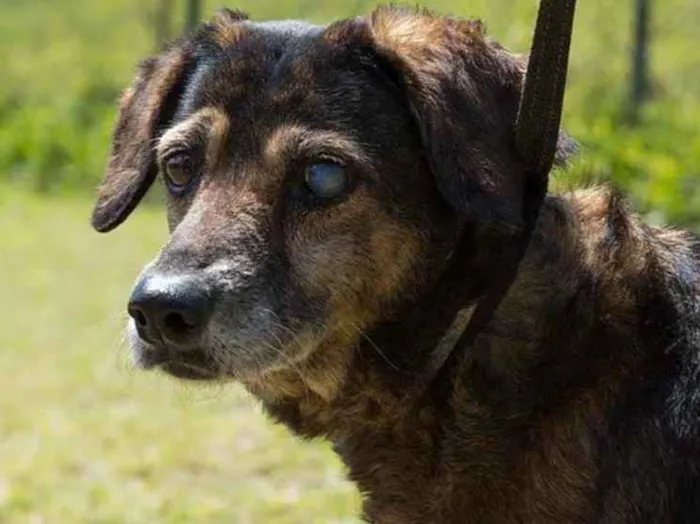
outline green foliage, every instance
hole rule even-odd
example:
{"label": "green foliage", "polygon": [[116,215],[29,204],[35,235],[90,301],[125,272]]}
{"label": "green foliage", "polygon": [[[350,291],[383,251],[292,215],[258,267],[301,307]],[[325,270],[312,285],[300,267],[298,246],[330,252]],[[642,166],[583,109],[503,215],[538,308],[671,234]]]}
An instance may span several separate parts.
{"label": "green foliage", "polygon": [[569,171],[557,177],[555,187],[568,189],[587,182],[611,181],[626,190],[636,209],[647,214],[651,221],[659,223],[673,223],[692,227],[700,224],[700,137],[696,123],[700,118],[700,104],[685,108],[666,102],[654,102],[645,108],[644,123],[637,127],[627,126],[615,107],[597,113],[593,119],[582,117],[569,119],[569,129],[580,143],[580,154]]}
{"label": "green foliage", "polygon": [[[6,0],[0,7],[0,56],[5,57],[0,92],[0,176],[42,191],[58,191],[95,186],[104,166],[119,92],[130,82],[137,60],[155,51],[152,20],[156,2],[101,0],[80,3],[75,0],[34,1]],[[654,211],[656,220],[700,224],[700,190],[695,182],[700,176],[700,88],[700,48],[692,43],[700,12],[700,3],[690,0],[670,0],[654,3],[651,52],[654,98],[635,128],[625,124],[633,7],[631,2],[579,1],[564,125],[582,145],[581,153],[570,173],[559,175],[561,187],[583,179],[611,180],[629,192],[640,210]],[[426,0],[422,3],[441,12],[480,17],[488,23],[491,34],[513,50],[527,49],[538,3],[503,0]],[[312,0],[240,0],[233,3],[258,18],[304,17],[318,22],[371,10],[375,1],[319,2]],[[179,9],[175,27],[183,27],[184,2],[173,2]],[[210,1],[206,3],[208,13],[221,4]]]}

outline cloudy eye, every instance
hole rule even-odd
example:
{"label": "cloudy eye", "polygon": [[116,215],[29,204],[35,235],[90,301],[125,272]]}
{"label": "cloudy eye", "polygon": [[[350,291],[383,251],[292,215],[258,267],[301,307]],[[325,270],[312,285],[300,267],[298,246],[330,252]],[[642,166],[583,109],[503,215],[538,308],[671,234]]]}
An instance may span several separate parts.
{"label": "cloudy eye", "polygon": [[188,154],[180,153],[171,156],[164,161],[163,168],[164,176],[169,189],[176,195],[185,191],[195,176],[195,164]]}
{"label": "cloudy eye", "polygon": [[313,194],[320,198],[327,199],[335,198],[340,196],[348,189],[348,178],[345,167],[337,163],[330,161],[315,163],[308,166],[305,171],[305,181],[308,188]]}

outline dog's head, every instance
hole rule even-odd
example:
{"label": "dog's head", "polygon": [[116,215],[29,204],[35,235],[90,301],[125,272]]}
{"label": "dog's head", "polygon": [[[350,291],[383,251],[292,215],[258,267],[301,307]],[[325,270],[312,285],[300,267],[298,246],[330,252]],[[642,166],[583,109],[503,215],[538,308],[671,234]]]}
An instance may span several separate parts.
{"label": "dog's head", "polygon": [[123,96],[110,160],[93,215],[93,227],[105,232],[119,225],[132,211],[157,177],[167,187],[170,240],[142,274],[129,302],[131,340],[138,363],[159,366],[173,375],[190,378],[251,377],[294,365],[330,347],[352,348],[360,333],[392,319],[399,309],[424,294],[444,268],[464,226],[482,225],[507,232],[520,228],[524,171],[513,145],[513,134],[526,64],[486,37],[479,22],[438,16],[425,12],[382,7],[370,15],[319,27],[299,22],[251,22],[240,12],[224,11],[193,34],[174,42],[159,56],[143,61],[136,79]]}

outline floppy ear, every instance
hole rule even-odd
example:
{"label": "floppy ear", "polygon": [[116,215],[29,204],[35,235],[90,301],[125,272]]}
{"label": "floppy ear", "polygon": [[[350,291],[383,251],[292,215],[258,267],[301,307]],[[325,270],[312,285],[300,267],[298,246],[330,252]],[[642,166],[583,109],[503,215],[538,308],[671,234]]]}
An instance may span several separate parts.
{"label": "floppy ear", "polygon": [[[421,11],[383,7],[375,11],[368,20],[372,45],[379,58],[393,73],[393,79],[404,93],[420,129],[428,158],[442,196],[452,207],[471,219],[497,223],[510,229],[522,227],[523,194],[525,181],[525,167],[515,148],[514,131],[527,63],[526,58],[512,54],[486,37],[480,21],[444,17]],[[560,159],[565,157],[565,149],[570,147],[570,140],[562,132]]]}
{"label": "floppy ear", "polygon": [[137,75],[131,86],[122,95],[117,123],[113,132],[111,151],[104,178],[100,186],[91,221],[94,228],[101,232],[107,232],[121,224],[135,208],[156,177],[157,169],[155,161],[154,142],[162,128],[173,116],[187,76],[193,64],[181,45],[170,49],[160,56],[147,59],[141,62]]}

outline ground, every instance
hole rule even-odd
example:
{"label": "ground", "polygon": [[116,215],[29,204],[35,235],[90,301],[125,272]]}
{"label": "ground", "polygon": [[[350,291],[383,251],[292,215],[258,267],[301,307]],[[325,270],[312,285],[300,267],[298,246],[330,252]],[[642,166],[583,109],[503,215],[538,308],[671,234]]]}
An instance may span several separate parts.
{"label": "ground", "polygon": [[142,209],[120,229],[107,236],[94,233],[87,224],[91,202],[85,197],[46,199],[10,190],[0,190],[0,373],[0,524],[53,523],[175,524],[180,523],[356,523],[359,497],[344,477],[342,466],[324,442],[301,442],[265,418],[256,402],[236,386],[207,387],[184,385],[155,372],[139,372],[132,367],[122,335],[126,298],[140,267],[154,255],[166,234],[163,216],[157,207]]}

